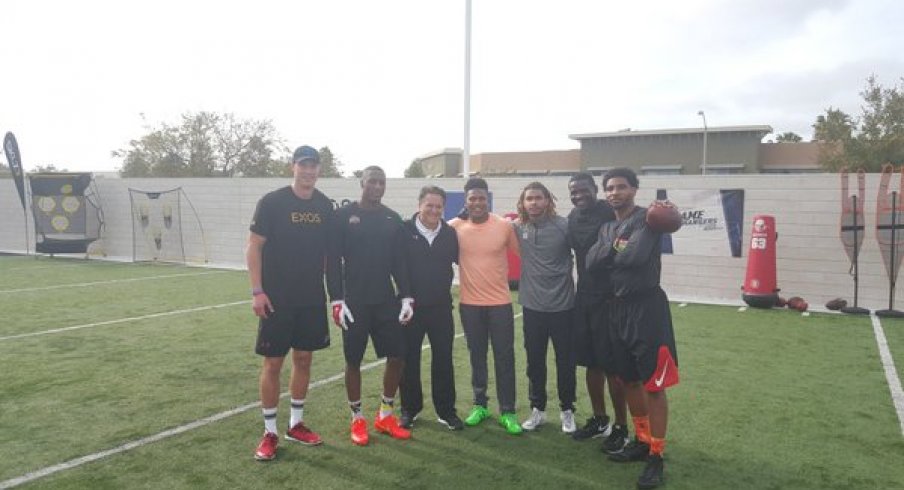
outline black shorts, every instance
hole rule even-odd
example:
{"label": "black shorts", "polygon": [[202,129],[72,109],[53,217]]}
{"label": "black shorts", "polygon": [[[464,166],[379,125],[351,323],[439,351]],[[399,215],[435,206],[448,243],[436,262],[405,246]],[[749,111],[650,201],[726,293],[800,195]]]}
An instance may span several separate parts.
{"label": "black shorts", "polygon": [[284,357],[288,352],[290,348],[301,351],[314,351],[324,349],[330,345],[330,340],[325,304],[311,307],[281,308],[270,313],[266,319],[260,318],[255,350],[257,354],[267,357]]}
{"label": "black shorts", "polygon": [[609,350],[608,327],[609,302],[604,298],[588,298],[578,296],[575,302],[573,324],[573,333],[575,360],[577,365],[586,367],[603,369],[608,372],[612,367],[611,362],[612,356]]}
{"label": "black shorts", "polygon": [[668,300],[664,292],[658,287],[653,290],[629,300],[613,299],[610,303],[610,320],[609,339],[612,347],[613,365],[611,372],[626,382],[642,382],[648,391],[659,391],[679,382],[677,354]]}
{"label": "black shorts", "polygon": [[349,324],[347,330],[343,331],[343,349],[346,361],[349,365],[358,366],[363,358],[367,346],[368,338],[371,338],[378,358],[391,357],[405,357],[405,338],[403,328],[398,319],[400,311],[400,303],[393,301],[377,305],[347,304],[355,321]]}

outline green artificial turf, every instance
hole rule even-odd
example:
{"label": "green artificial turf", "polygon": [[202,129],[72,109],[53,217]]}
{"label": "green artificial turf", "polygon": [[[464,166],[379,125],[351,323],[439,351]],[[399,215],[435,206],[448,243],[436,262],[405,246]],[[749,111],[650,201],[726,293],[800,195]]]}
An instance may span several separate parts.
{"label": "green artificial turf", "polygon": [[[869,318],[814,314],[806,318],[788,310],[762,311],[690,304],[685,308],[672,307],[678,346],[681,383],[669,391],[671,416],[666,455],[667,489],[904,488],[904,441],[887,386]],[[429,388],[429,349],[423,354],[425,405],[411,441],[397,441],[372,432],[370,447],[354,447],[348,439],[348,412],[342,379],[311,389],[305,405],[305,421],[325,438],[324,446],[310,448],[282,440],[277,461],[259,464],[251,457],[263,428],[258,408],[108,458],[47,476],[25,486],[43,488],[632,488],[642,464],[618,465],[604,459],[597,440],[577,443],[559,431],[553,356],[549,348],[549,423],[537,432],[509,437],[493,418],[478,427],[452,433],[435,421]],[[259,359],[253,352],[256,323],[247,303],[233,306],[44,335],[0,341],[0,481],[138,439],[256,401]],[[248,299],[246,277],[241,271],[216,274],[119,283],[36,293],[0,293],[0,336]],[[50,261],[0,256],[0,290],[28,287],[40,273],[41,286],[206,271],[201,269],[60,261],[55,269]],[[454,350],[459,414],[463,417],[471,406],[470,371],[465,340],[457,337]],[[333,347],[315,354],[312,377],[315,382],[343,372],[340,332],[331,326]],[[515,321],[519,418],[528,414],[527,384],[520,318]],[[364,410],[370,420],[377,407],[382,365],[363,373]],[[899,368],[904,359],[904,322],[882,320]],[[578,419],[590,413],[581,368],[578,372]],[[288,402],[280,404],[279,424],[283,430],[288,418]],[[490,409],[496,411],[491,362]],[[375,361],[370,348],[364,363]],[[21,267],[42,266],[30,273]]]}

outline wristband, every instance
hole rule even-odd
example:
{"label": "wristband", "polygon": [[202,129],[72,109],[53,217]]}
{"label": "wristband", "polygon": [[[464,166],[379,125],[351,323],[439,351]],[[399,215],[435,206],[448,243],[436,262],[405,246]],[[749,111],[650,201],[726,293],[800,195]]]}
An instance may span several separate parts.
{"label": "wristband", "polygon": [[251,292],[252,296],[256,296],[265,294],[264,290],[263,289],[258,287],[259,288],[252,288]]}

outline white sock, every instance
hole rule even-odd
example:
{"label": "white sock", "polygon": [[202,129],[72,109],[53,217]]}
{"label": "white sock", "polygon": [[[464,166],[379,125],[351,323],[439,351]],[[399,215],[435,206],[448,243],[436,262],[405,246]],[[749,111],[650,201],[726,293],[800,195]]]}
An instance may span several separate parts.
{"label": "white sock", "polygon": [[384,395],[381,395],[380,416],[381,419],[393,414],[394,397],[388,397]]}
{"label": "white sock", "polygon": [[278,434],[277,425],[277,408],[262,408],[262,414],[264,418],[265,430],[267,432],[275,434]]}
{"label": "white sock", "polygon": [[363,414],[361,412],[362,408],[362,404],[361,399],[357,401],[349,401],[349,406],[352,413],[352,419],[363,418]]}
{"label": "white sock", "polygon": [[299,423],[303,421],[304,399],[294,399],[294,398],[290,400],[291,405],[290,412],[290,422],[289,427],[293,427]]}

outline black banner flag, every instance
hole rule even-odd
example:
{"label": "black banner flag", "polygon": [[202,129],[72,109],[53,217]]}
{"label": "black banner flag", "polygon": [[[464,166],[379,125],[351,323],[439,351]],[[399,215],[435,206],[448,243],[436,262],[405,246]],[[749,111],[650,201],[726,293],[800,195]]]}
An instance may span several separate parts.
{"label": "black banner flag", "polygon": [[19,194],[24,211],[26,208],[25,187],[21,157],[16,139],[12,132],[7,132],[5,136],[3,145],[5,154],[16,186]]}

